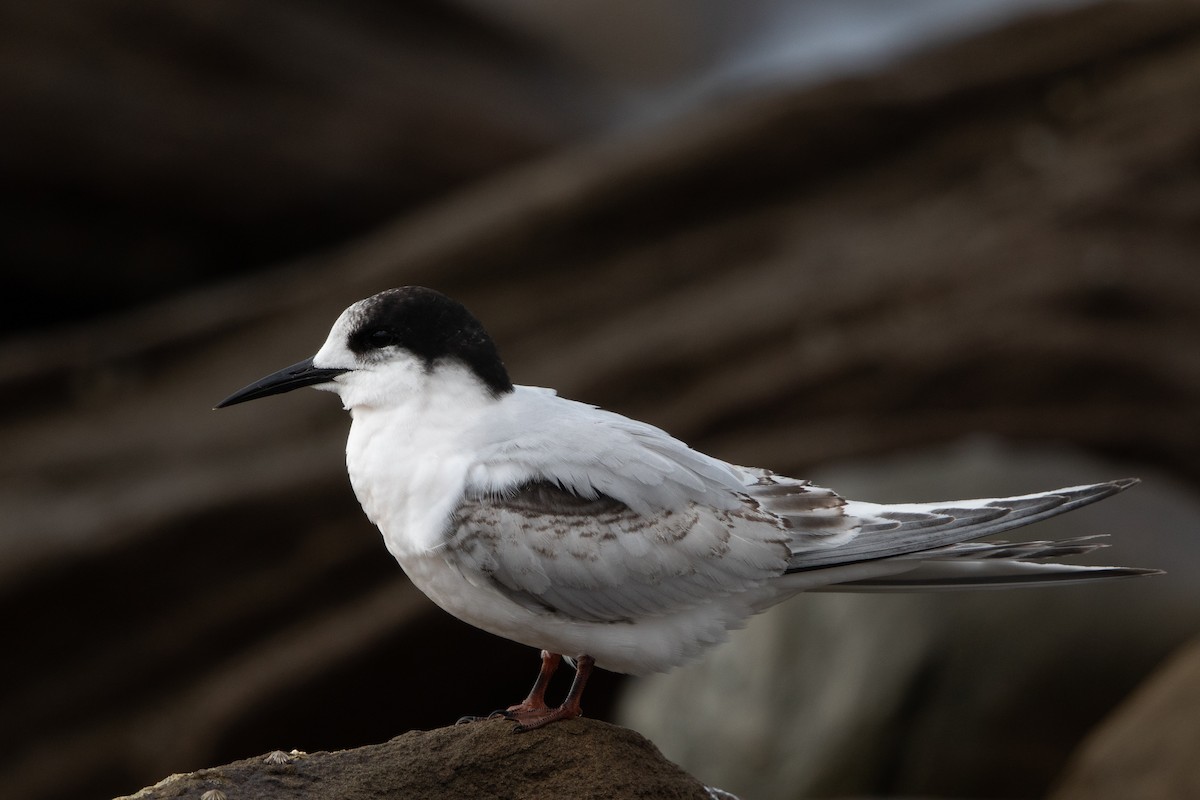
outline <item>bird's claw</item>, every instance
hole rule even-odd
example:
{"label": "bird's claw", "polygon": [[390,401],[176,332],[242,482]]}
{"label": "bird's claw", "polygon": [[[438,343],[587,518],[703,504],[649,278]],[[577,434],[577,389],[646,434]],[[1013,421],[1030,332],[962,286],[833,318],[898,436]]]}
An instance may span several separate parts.
{"label": "bird's claw", "polygon": [[498,709],[484,716],[474,715],[465,715],[456,720],[455,725],[469,724],[476,722],[487,721],[497,719],[515,719],[514,713],[508,709]]}
{"label": "bird's claw", "polygon": [[486,720],[491,718],[491,714],[487,717],[475,715],[464,715],[456,720],[454,724],[457,725],[463,725]]}

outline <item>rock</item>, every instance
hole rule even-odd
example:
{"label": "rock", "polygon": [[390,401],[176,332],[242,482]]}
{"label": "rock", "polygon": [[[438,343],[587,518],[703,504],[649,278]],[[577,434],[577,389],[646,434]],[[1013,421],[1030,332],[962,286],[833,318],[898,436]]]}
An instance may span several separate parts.
{"label": "rock", "polygon": [[1081,746],[1051,800],[1174,800],[1200,797],[1200,670],[1200,639],[1181,649],[1095,730]]}
{"label": "rock", "polygon": [[414,800],[477,800],[481,798],[510,798],[516,800],[643,798],[650,800],[709,800],[713,795],[702,784],[662,757],[652,743],[633,731],[588,719],[579,719],[516,735],[511,722],[494,720],[407,733],[384,743],[344,751],[308,753],[278,751],[216,767],[173,776],[120,800],[166,800],[170,798],[203,798],[207,792],[220,792],[229,800],[328,800],[375,800],[384,796]]}

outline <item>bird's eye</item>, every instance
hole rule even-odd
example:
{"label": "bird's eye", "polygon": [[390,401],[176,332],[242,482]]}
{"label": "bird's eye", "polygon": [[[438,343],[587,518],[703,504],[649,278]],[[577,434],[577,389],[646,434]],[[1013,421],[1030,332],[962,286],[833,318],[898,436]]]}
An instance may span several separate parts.
{"label": "bird's eye", "polygon": [[387,329],[378,329],[371,332],[368,336],[368,343],[373,348],[383,348],[397,343],[399,339],[398,335],[395,331]]}

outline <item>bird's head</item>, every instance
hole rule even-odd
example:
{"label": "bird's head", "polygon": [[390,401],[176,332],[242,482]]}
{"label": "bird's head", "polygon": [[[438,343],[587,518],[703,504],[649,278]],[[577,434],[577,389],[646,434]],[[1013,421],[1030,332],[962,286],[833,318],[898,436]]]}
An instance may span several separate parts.
{"label": "bird's head", "polygon": [[479,321],[461,304],[436,291],[421,287],[404,287],[380,293],[349,306],[335,322],[325,343],[313,357],[278,371],[239,390],[217,404],[219,408],[308,386],[339,393],[346,408],[385,406],[421,391],[433,380],[441,378],[452,384],[462,381],[486,395],[498,397],[512,391],[512,385],[493,342]]}

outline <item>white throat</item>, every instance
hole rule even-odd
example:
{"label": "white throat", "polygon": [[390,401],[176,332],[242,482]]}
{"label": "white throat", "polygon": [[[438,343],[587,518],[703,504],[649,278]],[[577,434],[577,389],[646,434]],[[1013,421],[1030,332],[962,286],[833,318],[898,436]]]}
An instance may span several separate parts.
{"label": "white throat", "polygon": [[462,498],[468,474],[477,457],[487,415],[499,403],[469,370],[459,365],[440,365],[432,371],[389,363],[384,370],[348,374],[345,382],[339,381],[337,389],[353,418],[347,444],[347,466],[352,486],[368,517],[382,530],[388,548],[397,559],[434,549],[441,543],[450,517]]}

